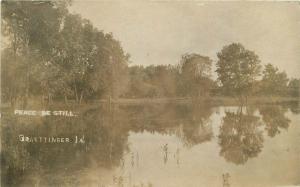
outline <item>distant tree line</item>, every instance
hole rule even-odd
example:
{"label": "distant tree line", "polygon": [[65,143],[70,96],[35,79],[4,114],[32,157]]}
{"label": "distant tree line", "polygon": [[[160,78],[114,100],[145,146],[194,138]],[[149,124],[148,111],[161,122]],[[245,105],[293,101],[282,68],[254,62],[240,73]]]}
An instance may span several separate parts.
{"label": "distant tree line", "polygon": [[129,84],[129,89],[126,94],[126,97],[135,98],[135,97],[142,98],[146,97],[150,98],[157,97],[195,97],[208,96],[214,82],[211,78],[211,69],[212,61],[208,57],[202,56],[198,54],[184,54],[179,64],[175,65],[156,65],[158,66],[151,65],[146,67],[137,65],[129,67],[129,75],[130,79]]}
{"label": "distant tree line", "polygon": [[233,43],[224,47],[217,55],[218,59],[216,72],[218,76],[217,80],[212,79],[212,60],[208,57],[194,53],[183,54],[179,64],[171,65],[129,66],[129,54],[125,53],[119,41],[115,40],[112,33],[106,33],[94,27],[91,22],[67,11],[71,1],[2,1],[1,21],[2,27],[2,34],[6,43],[2,48],[1,63],[1,83],[2,102],[11,102],[11,105],[20,104],[25,108],[30,98],[40,98],[42,103],[50,103],[54,100],[63,100],[67,103],[72,100],[78,103],[89,100],[105,98],[143,98],[166,97],[187,97],[230,96],[236,97],[243,101],[252,95],[265,96],[286,96],[299,97],[300,79],[289,79],[286,73],[269,63],[263,68],[258,56],[252,51],[245,49],[240,43]]}
{"label": "distant tree line", "polygon": [[237,97],[242,103],[250,96],[269,96],[292,97],[300,97],[300,79],[293,78],[289,79],[286,72],[280,70],[271,64],[267,64],[263,67],[259,58],[254,52],[246,49],[240,43],[233,43],[224,47],[221,51],[217,53],[218,59],[216,66],[217,80],[213,80],[211,75],[212,61],[209,57],[202,56],[194,53],[183,55],[179,64],[175,65],[139,66],[133,66],[129,67],[129,90],[126,97],[138,97],[142,98],[147,97],[193,97],[216,96],[224,96]]}

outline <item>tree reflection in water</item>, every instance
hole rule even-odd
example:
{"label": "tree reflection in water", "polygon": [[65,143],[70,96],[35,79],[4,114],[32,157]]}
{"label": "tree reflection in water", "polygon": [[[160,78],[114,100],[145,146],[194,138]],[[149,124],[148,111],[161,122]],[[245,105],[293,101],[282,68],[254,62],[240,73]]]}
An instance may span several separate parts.
{"label": "tree reflection in water", "polygon": [[226,112],[223,118],[223,123],[220,127],[219,144],[221,148],[220,155],[224,157],[226,161],[231,162],[237,164],[242,164],[246,163],[248,159],[258,156],[262,149],[263,145],[263,132],[260,127],[263,126],[266,131],[269,137],[273,137],[280,133],[282,129],[288,129],[291,120],[284,115],[287,111],[283,106],[277,105],[268,105],[264,106],[259,106],[258,109],[261,116],[261,121],[259,116],[255,116],[253,107],[248,107],[246,113],[243,113],[240,107],[237,112]]}
{"label": "tree reflection in water", "polygon": [[[193,107],[181,105],[154,105],[152,106],[118,106],[108,109],[104,106],[87,110],[75,118],[53,117],[55,116],[43,117],[25,117],[10,115],[5,115],[2,120],[3,125],[2,130],[3,134],[2,141],[1,164],[2,162],[2,178],[8,180],[2,180],[2,186],[76,186],[80,185],[80,176],[87,169],[91,167],[104,168],[110,169],[119,166],[124,165],[124,156],[128,151],[128,136],[130,131],[135,132],[141,132],[146,131],[154,133],[167,134],[174,134],[191,146],[211,139],[212,133],[211,129],[205,123],[213,111],[207,105],[204,111],[202,107]],[[86,144],[76,144],[21,143],[18,139],[19,134],[46,137],[71,137],[84,135],[86,139]],[[138,164],[138,160],[134,159],[134,165]],[[139,158],[138,152],[133,157]],[[177,157],[179,160],[179,150]]]}
{"label": "tree reflection in water", "polygon": [[[90,110],[78,118],[36,117],[28,119],[22,117],[8,116],[2,120],[3,126],[2,148],[1,157],[2,170],[1,174],[3,178],[8,179],[1,181],[3,186],[78,186],[79,182],[78,175],[86,169],[92,166],[95,167],[111,168],[120,164],[122,158],[124,153],[128,148],[127,144],[128,132],[126,127],[114,122],[112,114],[101,109]],[[86,138],[86,144],[80,144],[30,143],[20,142],[17,138],[19,134],[47,137],[74,137],[77,135],[84,135]]]}
{"label": "tree reflection in water", "polygon": [[122,106],[121,108],[124,114],[123,123],[126,121],[127,124],[130,124],[130,130],[134,132],[141,132],[148,131],[146,132],[165,134],[171,135],[176,134],[184,143],[187,147],[191,147],[198,144],[202,143],[206,141],[210,141],[213,136],[213,133],[209,119],[212,113],[212,106],[209,105],[209,103],[199,103],[196,105],[180,105],[174,104],[145,106],[141,105],[137,106]]}
{"label": "tree reflection in water", "polygon": [[[1,181],[2,186],[81,186],[84,182],[81,176],[91,168],[104,169],[100,172],[110,171],[119,167],[124,169],[128,164],[138,168],[141,160],[145,159],[143,154],[139,154],[139,150],[129,150],[128,139],[130,132],[142,133],[146,131],[154,134],[175,136],[181,141],[183,146],[188,148],[209,141],[213,141],[213,133],[211,119],[213,112],[212,107],[207,103],[201,103],[197,105],[176,105],[178,104],[128,106],[116,105],[109,109],[104,106],[87,109],[75,118],[53,117],[25,117],[10,115],[3,115],[1,120],[2,126],[2,144],[1,159],[2,169],[1,173],[2,179],[7,179]],[[221,149],[220,154],[226,161],[237,164],[245,164],[249,158],[256,157],[261,151],[263,147],[263,130],[265,129],[269,136],[273,137],[283,129],[288,129],[290,121],[285,115],[286,109],[280,106],[267,105],[258,107],[260,116],[255,114],[256,108],[248,109],[246,114],[240,110],[236,112],[226,112],[221,125],[218,137],[218,142]],[[76,144],[22,143],[18,140],[19,134],[38,136],[71,137],[84,135],[86,139],[86,144]],[[182,147],[173,147],[167,142],[157,145],[164,156],[164,161],[174,158],[177,165],[181,164],[181,155]],[[132,159],[126,164],[124,158],[126,154],[132,155]],[[123,184],[125,179],[118,177],[116,184]],[[106,183],[100,177],[96,183],[101,185]],[[161,148],[166,145],[165,149]]]}
{"label": "tree reflection in water", "polygon": [[196,105],[192,105],[194,106],[185,109],[185,111],[181,111],[181,113],[186,115],[185,119],[187,120],[183,121],[182,122],[182,130],[183,136],[181,137],[186,146],[191,147],[195,145],[203,143],[212,139],[213,135],[213,133],[212,129],[211,122],[209,119],[212,113],[212,107],[207,103],[199,103]]}
{"label": "tree reflection in water", "polygon": [[224,157],[226,161],[231,162],[237,164],[242,164],[246,163],[249,158],[255,157],[261,152],[263,145],[263,132],[258,127],[262,125],[259,121],[259,117],[253,116],[255,115],[245,114],[240,110],[236,113],[232,112],[226,112],[223,118],[223,123],[220,128],[220,133],[218,137],[219,139],[219,144],[221,148],[220,155]]}
{"label": "tree reflection in water", "polygon": [[296,101],[295,101],[287,103],[285,106],[290,109],[290,111],[294,114],[300,114],[300,100]]}
{"label": "tree reflection in water", "polygon": [[269,105],[269,106],[260,107],[259,110],[259,111],[262,116],[262,120],[263,120],[265,124],[265,128],[267,132],[270,137],[274,137],[275,135],[280,133],[281,129],[288,129],[290,121],[285,115],[284,115],[287,110],[280,106]]}

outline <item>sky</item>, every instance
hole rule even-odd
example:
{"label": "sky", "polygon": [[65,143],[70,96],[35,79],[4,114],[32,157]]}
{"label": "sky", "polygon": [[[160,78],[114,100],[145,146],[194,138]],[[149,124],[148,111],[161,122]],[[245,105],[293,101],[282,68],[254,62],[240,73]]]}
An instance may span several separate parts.
{"label": "sky", "polygon": [[104,0],[82,1],[75,0],[70,8],[70,12],[79,14],[84,18],[88,19],[99,29],[107,33],[111,32],[116,39],[120,41],[125,51],[131,55],[131,64],[151,65],[152,64],[175,64],[179,63],[181,56],[187,53],[197,53],[205,56],[209,56],[216,64],[217,58],[216,54],[221,50],[223,46],[236,42],[243,44],[246,48],[255,52],[260,58],[262,64],[271,63],[276,66],[282,71],[286,71],[289,77],[293,77],[300,78],[300,3],[296,2],[217,2],[191,1],[157,1],[135,0]]}

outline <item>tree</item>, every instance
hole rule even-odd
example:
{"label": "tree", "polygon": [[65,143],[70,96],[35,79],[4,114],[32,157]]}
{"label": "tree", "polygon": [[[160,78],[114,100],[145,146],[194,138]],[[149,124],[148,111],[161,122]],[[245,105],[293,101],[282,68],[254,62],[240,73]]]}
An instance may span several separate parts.
{"label": "tree", "polygon": [[288,84],[288,91],[290,96],[295,97],[300,97],[300,79],[291,79]]}
{"label": "tree", "polygon": [[[53,98],[60,98],[64,97],[66,102],[69,96],[74,99],[80,104],[83,99],[94,98],[98,98],[105,95],[115,96],[118,97],[124,93],[127,87],[127,70],[129,55],[124,52],[119,41],[115,40],[111,33],[105,34],[94,27],[90,21],[81,18],[81,16],[68,13],[67,8],[69,1],[30,1],[26,2],[16,1],[4,1],[2,4],[2,20],[3,26],[2,33],[8,38],[9,44],[4,51],[6,55],[2,55],[2,62],[5,84],[2,84],[5,91],[4,97],[10,100],[13,105],[18,98],[22,97],[26,104],[29,96],[42,96],[42,102],[46,97],[50,103]],[[15,82],[12,84],[7,84],[7,82]]]}
{"label": "tree", "polygon": [[151,65],[146,67],[142,66],[133,66],[129,67],[129,74],[130,80],[128,93],[127,91],[126,96],[133,97],[168,97],[172,97],[176,96],[177,92],[177,84],[178,80],[179,70],[177,66],[169,65],[159,65],[155,66]]}
{"label": "tree", "polygon": [[[66,6],[70,3],[67,1],[47,1],[43,2],[37,1],[3,1],[1,5],[2,5],[1,13],[2,17],[2,33],[9,41],[6,52],[12,54],[10,59],[6,59],[2,64],[6,67],[12,66],[16,67],[9,70],[15,71],[9,73],[17,75],[11,78],[11,82],[18,82],[18,79],[22,80],[22,85],[18,84],[4,85],[8,90],[11,103],[14,104],[17,98],[23,98],[23,107],[26,107],[26,104],[32,90],[38,90],[35,88],[39,85],[31,83],[38,82],[32,70],[36,70],[38,66],[43,66],[51,57],[51,48],[56,39],[62,19],[67,12]],[[12,52],[8,52],[9,49]]]}
{"label": "tree", "polygon": [[217,54],[218,58],[217,67],[218,80],[220,81],[224,94],[234,96],[238,98],[241,103],[247,100],[247,97],[251,94],[254,84],[257,79],[259,75],[261,66],[260,65],[260,61],[258,56],[252,51],[245,49],[243,45],[239,43],[233,43],[223,47],[223,49]]}
{"label": "tree", "polygon": [[212,60],[208,57],[202,56],[198,54],[193,53],[191,54],[187,54],[183,55],[180,63],[181,79],[180,86],[180,90],[183,95],[188,96],[195,96],[199,97],[200,96],[204,96],[208,94],[210,90],[210,86],[212,85],[212,80],[210,79],[211,75],[211,70]]}
{"label": "tree", "polygon": [[264,94],[273,96],[274,95],[278,95],[282,96],[286,94],[287,92],[287,85],[289,80],[285,72],[279,72],[278,68],[273,66],[272,64],[267,64],[264,69],[263,72],[263,76],[261,82],[261,92]]}

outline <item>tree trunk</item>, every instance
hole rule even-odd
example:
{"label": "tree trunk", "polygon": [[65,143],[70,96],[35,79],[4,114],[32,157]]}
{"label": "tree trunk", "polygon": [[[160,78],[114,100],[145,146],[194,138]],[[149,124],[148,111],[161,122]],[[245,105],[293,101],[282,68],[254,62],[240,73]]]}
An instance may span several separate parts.
{"label": "tree trunk", "polygon": [[26,65],[27,68],[26,68],[25,87],[26,85],[25,91],[25,95],[23,99],[24,99],[23,103],[23,107],[26,108],[27,106],[29,95],[30,75],[30,68],[28,60],[29,60],[29,52],[28,43],[30,42],[26,41],[25,49],[26,49],[25,51]]}
{"label": "tree trunk", "polygon": [[15,97],[13,93],[13,90],[10,90],[9,100],[10,100],[11,107],[14,108],[15,106]]}
{"label": "tree trunk", "polygon": [[[18,76],[13,76],[13,79],[11,85],[11,103],[12,107],[15,107],[16,101],[16,95],[17,97],[16,90],[16,77]],[[16,34],[13,35],[13,40],[12,42],[13,46],[13,50],[14,60],[16,63],[17,59],[17,41]]]}
{"label": "tree trunk", "polygon": [[48,93],[48,104],[51,104],[52,102],[51,93]]}
{"label": "tree trunk", "polygon": [[79,102],[79,104],[81,104],[83,97],[83,91],[81,91]]}
{"label": "tree trunk", "polygon": [[41,105],[44,106],[44,94],[42,94],[41,99]]}
{"label": "tree trunk", "polygon": [[68,100],[67,95],[64,95],[65,104],[68,104]]}
{"label": "tree trunk", "polygon": [[75,82],[74,90],[75,88],[75,96],[76,102],[77,104],[79,99],[78,99],[77,86]]}

